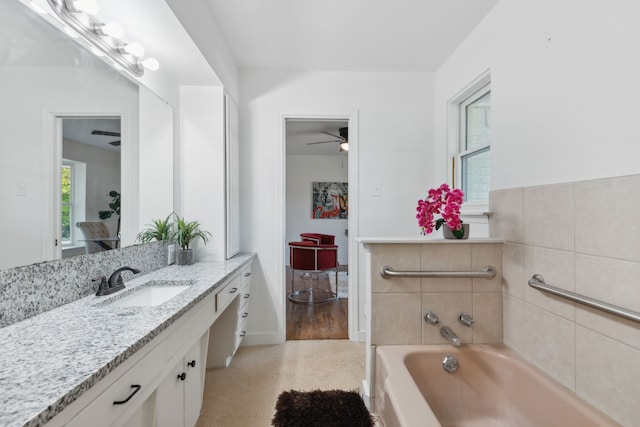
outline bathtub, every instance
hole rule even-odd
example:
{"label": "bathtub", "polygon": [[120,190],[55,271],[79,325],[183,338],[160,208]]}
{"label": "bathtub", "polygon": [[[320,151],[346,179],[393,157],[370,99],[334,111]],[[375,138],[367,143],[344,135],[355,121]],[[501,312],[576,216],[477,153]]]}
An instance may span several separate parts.
{"label": "bathtub", "polygon": [[[504,345],[464,345],[458,348],[448,345],[380,346],[376,351],[375,396],[374,405],[379,424],[386,427],[589,427],[619,426],[620,425],[533,366],[525,361]],[[458,370],[450,374],[443,369],[442,360],[447,355],[453,355],[458,361]]]}

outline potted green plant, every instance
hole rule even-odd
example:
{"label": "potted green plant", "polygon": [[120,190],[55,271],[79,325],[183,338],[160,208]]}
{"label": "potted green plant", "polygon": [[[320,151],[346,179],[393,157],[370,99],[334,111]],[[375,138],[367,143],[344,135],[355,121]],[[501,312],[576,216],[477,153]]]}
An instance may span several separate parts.
{"label": "potted green plant", "polygon": [[116,235],[119,236],[120,232],[120,218],[121,198],[121,194],[117,191],[113,190],[109,192],[109,196],[113,198],[109,204],[109,210],[99,211],[99,217],[104,220],[111,218],[112,214],[116,214],[118,218],[117,221],[117,226]]}
{"label": "potted green plant", "polygon": [[142,243],[147,243],[155,240],[158,241],[170,241],[172,236],[173,224],[172,219],[175,213],[171,213],[164,219],[160,219],[152,220],[152,224],[148,224],[147,226],[148,227],[139,232],[136,239]]}
{"label": "potted green plant", "polygon": [[172,238],[176,243],[179,249],[176,252],[176,263],[180,265],[189,265],[193,263],[193,251],[190,247],[190,244],[196,239],[201,238],[205,245],[212,233],[200,229],[201,224],[197,221],[187,221],[176,214],[176,218]]}

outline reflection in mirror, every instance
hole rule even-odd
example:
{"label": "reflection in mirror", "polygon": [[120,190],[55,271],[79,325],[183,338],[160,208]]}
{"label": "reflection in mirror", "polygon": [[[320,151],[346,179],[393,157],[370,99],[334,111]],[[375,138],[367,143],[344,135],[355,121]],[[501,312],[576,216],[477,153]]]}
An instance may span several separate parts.
{"label": "reflection in mirror", "polygon": [[118,247],[120,230],[120,210],[121,178],[120,155],[121,137],[120,118],[62,118],[62,129],[61,212],[61,226],[62,258],[85,253],[93,253]]}
{"label": "reflection in mirror", "polygon": [[[169,143],[152,149],[155,161],[160,158],[163,169],[172,180],[173,156],[173,115],[171,107],[146,88],[140,87],[110,67],[20,2],[12,0],[0,3],[0,128],[3,134],[0,149],[0,197],[4,201],[0,213],[0,233],[6,243],[0,250],[0,270],[62,257],[61,182],[63,147],[59,144],[64,126],[61,118],[120,118],[121,150],[119,182],[112,181],[97,190],[102,198],[85,207],[85,220],[93,220],[95,212],[107,211],[112,200],[108,192],[118,189],[122,196],[121,246],[133,245],[139,228],[153,218],[165,217],[172,209],[173,196],[172,185],[163,186],[162,192],[146,194],[140,180],[148,180],[143,171],[145,146],[161,132],[160,138]],[[117,233],[117,214],[106,220],[110,233]],[[160,118],[140,109],[143,104],[162,112]],[[108,136],[102,136],[110,142],[119,139]],[[161,210],[151,211],[153,206],[161,206]],[[86,192],[90,192],[90,184],[87,180]],[[83,246],[78,252],[86,253]]]}

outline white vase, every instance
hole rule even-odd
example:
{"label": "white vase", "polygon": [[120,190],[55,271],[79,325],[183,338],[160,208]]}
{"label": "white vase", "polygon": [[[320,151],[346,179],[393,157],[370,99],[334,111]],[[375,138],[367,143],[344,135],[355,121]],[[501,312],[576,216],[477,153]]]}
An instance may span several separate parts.
{"label": "white vase", "polygon": [[468,239],[469,235],[469,224],[461,224],[462,226],[463,235],[461,237],[457,237],[450,228],[447,224],[443,224],[443,235],[444,239]]}

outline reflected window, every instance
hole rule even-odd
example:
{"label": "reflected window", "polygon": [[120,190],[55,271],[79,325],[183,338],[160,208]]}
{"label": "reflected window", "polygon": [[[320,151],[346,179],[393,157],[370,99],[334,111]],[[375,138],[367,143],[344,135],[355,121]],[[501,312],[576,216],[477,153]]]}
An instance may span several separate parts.
{"label": "reflected window", "polygon": [[72,246],[82,244],[78,241],[77,228],[74,226],[76,222],[83,221],[85,217],[86,191],[86,163],[63,159],[62,163],[61,178],[61,235],[63,247],[67,246]]}

